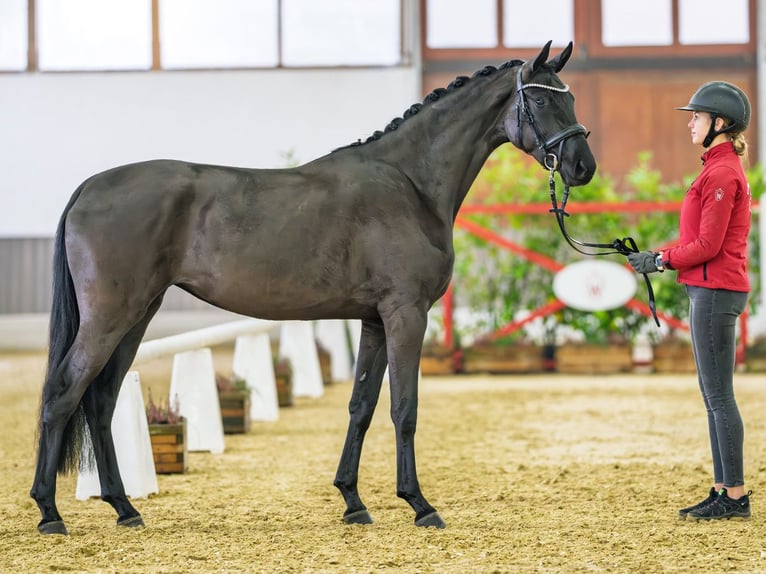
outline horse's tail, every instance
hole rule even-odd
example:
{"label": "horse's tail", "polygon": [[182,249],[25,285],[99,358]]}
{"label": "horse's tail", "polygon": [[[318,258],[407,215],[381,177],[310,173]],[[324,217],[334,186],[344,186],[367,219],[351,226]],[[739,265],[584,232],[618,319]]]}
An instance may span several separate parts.
{"label": "horse's tail", "polygon": [[[52,303],[49,324],[49,339],[48,362],[42,401],[40,409],[40,427],[42,429],[44,401],[60,383],[62,363],[73,343],[79,328],[79,310],[67,256],[65,241],[66,217],[84,187],[84,182],[73,194],[60,219],[54,243],[53,268]],[[72,472],[77,469],[86,425],[83,409],[81,403],[67,422],[63,436],[57,468],[60,474]]]}

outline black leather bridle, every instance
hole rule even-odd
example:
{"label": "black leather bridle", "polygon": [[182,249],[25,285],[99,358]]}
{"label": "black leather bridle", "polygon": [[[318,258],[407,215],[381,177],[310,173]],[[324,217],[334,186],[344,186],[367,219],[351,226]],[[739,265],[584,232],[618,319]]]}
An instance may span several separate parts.
{"label": "black leather bridle", "polygon": [[[516,85],[518,95],[516,111],[518,128],[520,133],[522,120],[532,128],[538,149],[544,153],[544,165],[549,171],[549,184],[552,207],[549,211],[555,215],[559,227],[564,238],[573,249],[586,256],[599,256],[615,254],[626,255],[640,252],[633,237],[617,238],[610,243],[594,243],[578,241],[570,236],[566,229],[565,220],[569,215],[565,210],[569,195],[569,185],[565,184],[560,207],[558,203],[555,185],[555,173],[559,168],[564,144],[568,138],[581,135],[587,138],[589,133],[582,124],[573,124],[546,138],[527,104],[524,90],[528,88],[539,88],[562,93],[570,91],[568,84],[561,88],[544,84],[532,83],[524,84],[522,80],[523,64],[517,72]],[[643,277],[648,291],[648,305],[656,324],[660,326],[656,311],[656,304],[653,290],[648,274],[644,273]],[[582,248],[593,248],[599,251],[587,251]],[[550,151],[558,146],[557,153]]]}

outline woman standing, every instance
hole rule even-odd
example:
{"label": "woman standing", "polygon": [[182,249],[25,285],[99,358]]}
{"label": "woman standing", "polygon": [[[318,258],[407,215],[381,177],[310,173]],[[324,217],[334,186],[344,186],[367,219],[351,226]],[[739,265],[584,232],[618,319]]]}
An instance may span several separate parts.
{"label": "woman standing", "polygon": [[677,281],[685,285],[690,303],[690,331],[700,389],[706,410],[713,465],[713,485],[707,498],[692,506],[679,510],[679,518],[699,520],[750,518],[749,491],[745,491],[743,463],[743,444],[744,428],[733,390],[736,342],[736,320],[746,307],[750,287],[747,271],[747,242],[750,226],[750,192],[742,164],[747,155],[747,145],[743,134],[750,122],[750,104],[745,92],[730,83],[715,80],[700,86],[687,105],[676,109],[692,111],[689,126],[693,143],[704,148],[702,169],[685,196],[680,213],[679,245],[661,252],[640,252],[627,256],[631,265],[639,274],[665,270],[677,270]]}

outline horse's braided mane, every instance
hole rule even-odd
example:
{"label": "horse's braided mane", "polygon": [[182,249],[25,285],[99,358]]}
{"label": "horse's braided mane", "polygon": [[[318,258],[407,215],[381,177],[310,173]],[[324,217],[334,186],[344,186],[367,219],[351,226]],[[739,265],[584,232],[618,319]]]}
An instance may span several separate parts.
{"label": "horse's braided mane", "polygon": [[403,113],[402,117],[396,117],[387,125],[383,131],[379,130],[376,131],[364,141],[360,140],[333,150],[336,151],[352,147],[356,147],[379,139],[384,135],[399,128],[402,123],[419,112],[425,106],[437,101],[454,90],[463,86],[472,80],[478,77],[485,77],[493,74],[499,70],[517,66],[523,64],[523,60],[514,59],[506,62],[498,67],[489,65],[482,68],[473,73],[470,77],[466,76],[458,76],[445,88],[437,88],[425,96],[422,103],[416,103],[411,106]]}

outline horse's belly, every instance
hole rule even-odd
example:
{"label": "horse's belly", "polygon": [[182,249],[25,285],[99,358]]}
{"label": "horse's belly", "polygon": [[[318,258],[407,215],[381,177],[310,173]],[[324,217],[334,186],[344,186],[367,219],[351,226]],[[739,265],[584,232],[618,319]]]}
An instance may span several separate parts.
{"label": "horse's belly", "polygon": [[216,282],[195,282],[185,283],[180,285],[194,295],[214,305],[233,312],[249,316],[274,320],[305,320],[377,317],[376,305],[372,299],[360,292],[356,292],[347,289],[348,283],[331,286],[315,285],[307,278],[297,278],[288,281],[285,277],[277,278],[251,277],[247,279],[220,276]]}

